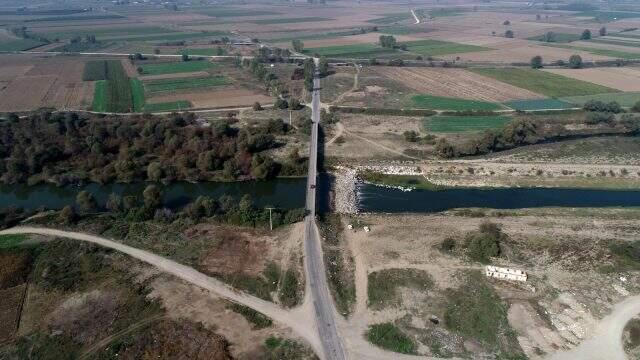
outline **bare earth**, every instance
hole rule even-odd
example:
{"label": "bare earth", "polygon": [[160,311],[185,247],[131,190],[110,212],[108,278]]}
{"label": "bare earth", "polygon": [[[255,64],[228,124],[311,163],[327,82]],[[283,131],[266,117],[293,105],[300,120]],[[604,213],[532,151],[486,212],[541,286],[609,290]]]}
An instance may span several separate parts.
{"label": "bare earth", "polygon": [[231,89],[229,90],[221,90],[193,92],[183,92],[175,94],[170,93],[161,95],[156,95],[149,98],[147,103],[157,103],[187,100],[191,102],[195,108],[223,107],[236,106],[248,106],[253,105],[256,101],[262,104],[269,104],[273,102],[273,98],[265,95],[255,93],[249,90],[239,89]]}
{"label": "bare earth", "polygon": [[640,91],[640,68],[636,67],[612,67],[610,68],[567,69],[545,69],[545,71],[601,85],[623,91]]}

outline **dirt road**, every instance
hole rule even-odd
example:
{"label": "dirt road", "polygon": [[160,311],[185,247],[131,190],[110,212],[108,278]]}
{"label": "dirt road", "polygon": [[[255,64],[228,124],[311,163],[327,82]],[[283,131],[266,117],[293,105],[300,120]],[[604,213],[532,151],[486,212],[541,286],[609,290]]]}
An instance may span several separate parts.
{"label": "dirt road", "polygon": [[216,279],[199,272],[194,269],[171,260],[140,249],[135,248],[104,238],[87,234],[46,228],[26,227],[17,227],[0,231],[0,235],[17,234],[34,234],[72,239],[92,243],[124,253],[156,267],[163,272],[171,274],[190,283],[210,291],[220,296],[259,311],[272,319],[289,327],[308,342],[318,354],[321,350],[320,343],[313,325],[296,311],[287,311],[274,304],[239,291]]}

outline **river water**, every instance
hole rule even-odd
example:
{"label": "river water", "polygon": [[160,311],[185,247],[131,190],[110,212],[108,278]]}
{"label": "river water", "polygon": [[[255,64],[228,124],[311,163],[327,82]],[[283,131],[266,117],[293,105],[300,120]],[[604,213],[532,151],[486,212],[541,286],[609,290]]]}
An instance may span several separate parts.
{"label": "river water", "polygon": [[[474,207],[502,209],[510,209],[551,206],[556,207],[613,207],[640,206],[640,191],[588,190],[582,189],[535,188],[451,189],[436,191],[416,190],[408,192],[366,184],[358,184],[359,209],[364,212],[410,212],[423,213],[443,211],[454,208]],[[157,184],[162,188],[164,205],[171,208],[178,208],[192,201],[203,194],[217,199],[224,193],[239,199],[243,194],[250,194],[257,207],[272,206],[283,208],[304,207],[306,178],[282,178],[267,181],[186,183],[178,182],[167,185]],[[51,184],[41,184],[33,186],[21,185],[0,185],[0,208],[12,206],[34,209],[42,206],[52,209],[58,209],[74,203],[77,193],[83,189],[92,193],[100,205],[104,205],[110,193],[142,196],[142,192],[148,183],[112,184],[111,185],[88,184],[80,187],[76,186],[57,187]],[[322,177],[318,187],[319,199],[328,199],[328,177]],[[325,209],[327,204],[319,204],[319,209]]]}

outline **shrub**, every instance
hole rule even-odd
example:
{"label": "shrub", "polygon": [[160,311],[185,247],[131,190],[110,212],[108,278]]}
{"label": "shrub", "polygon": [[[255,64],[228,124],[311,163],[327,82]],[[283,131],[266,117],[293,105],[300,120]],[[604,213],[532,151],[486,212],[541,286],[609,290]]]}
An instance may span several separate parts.
{"label": "shrub", "polygon": [[589,29],[585,29],[582,33],[581,36],[581,40],[590,40],[592,37],[591,31]]}
{"label": "shrub", "polygon": [[573,69],[577,69],[582,68],[583,65],[583,61],[580,55],[574,54],[569,59],[569,67]]}
{"label": "shrub", "polygon": [[508,38],[514,38],[514,32],[511,30],[507,30],[505,33],[505,37]]}
{"label": "shrub", "polygon": [[419,135],[416,131],[410,130],[412,131],[405,131],[403,134],[406,141],[411,142],[417,142],[419,139]]}
{"label": "shrub", "polygon": [[589,100],[583,105],[583,109],[587,111],[596,112],[600,112],[619,113],[624,112],[622,108],[618,103],[614,101],[607,103],[601,101],[595,100]]}
{"label": "shrub", "polygon": [[287,101],[281,98],[278,98],[274,104],[275,108],[280,109],[287,109],[289,105],[288,105]]}
{"label": "shrub", "polygon": [[539,56],[534,56],[531,60],[530,64],[533,69],[539,69],[543,67],[543,61],[542,57],[538,55]]}
{"label": "shrub", "polygon": [[263,110],[262,106],[261,105],[259,102],[255,102],[252,108],[253,108],[254,111],[259,111]]}
{"label": "shrub", "polygon": [[603,123],[609,123],[613,121],[614,119],[614,115],[610,113],[600,112],[592,112],[594,113],[589,113],[585,122],[592,125]]}
{"label": "shrub", "polygon": [[640,100],[634,104],[631,108],[631,111],[636,112],[640,112]]}
{"label": "shrub", "polygon": [[496,224],[488,222],[484,222],[480,226],[478,231],[467,234],[466,241],[467,253],[471,259],[483,263],[489,263],[489,258],[499,256],[501,252],[500,243],[508,237],[503,233],[500,227]]}

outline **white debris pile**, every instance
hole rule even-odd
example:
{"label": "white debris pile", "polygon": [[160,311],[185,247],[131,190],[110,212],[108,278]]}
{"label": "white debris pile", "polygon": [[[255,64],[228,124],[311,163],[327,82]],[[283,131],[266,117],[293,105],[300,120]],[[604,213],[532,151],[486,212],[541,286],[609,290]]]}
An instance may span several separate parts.
{"label": "white debris pile", "polygon": [[362,166],[358,167],[358,170],[367,170],[372,171],[378,173],[390,175],[423,175],[422,170],[418,166],[396,165],[387,165],[383,166]]}
{"label": "white debris pile", "polygon": [[334,203],[336,212],[343,214],[354,214],[358,213],[357,202],[356,174],[356,170],[344,167],[339,167],[335,173],[335,180],[334,184],[335,196]]}
{"label": "white debris pile", "polygon": [[505,280],[519,281],[523,282],[527,281],[528,275],[524,271],[515,269],[505,268],[494,266],[489,265],[485,267],[485,276]]}

